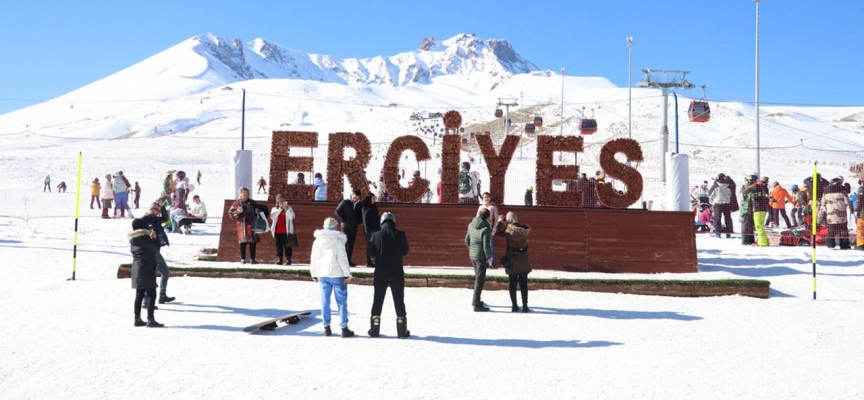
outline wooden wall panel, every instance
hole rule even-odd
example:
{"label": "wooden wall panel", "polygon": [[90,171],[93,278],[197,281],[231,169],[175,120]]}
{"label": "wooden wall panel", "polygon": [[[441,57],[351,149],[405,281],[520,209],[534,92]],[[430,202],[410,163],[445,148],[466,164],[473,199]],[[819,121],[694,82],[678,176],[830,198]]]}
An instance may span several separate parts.
{"label": "wooden wall panel", "polygon": [[[500,206],[501,215],[514,211],[522,222],[532,226],[529,244],[533,268],[538,269],[589,272],[648,273],[675,272],[697,272],[695,237],[692,213],[637,210],[583,209],[577,208]],[[471,266],[464,240],[468,224],[476,213],[478,207],[462,205],[379,203],[379,212],[392,211],[397,217],[397,228],[406,232],[411,250],[405,262],[409,266]],[[334,215],[337,202],[291,202],[297,216],[295,227],[301,245],[295,249],[294,264],[308,263],[314,230],[321,227],[325,218]],[[239,254],[235,221],[226,214],[232,200],[226,200],[223,209],[223,221],[217,259],[221,261],[239,261]],[[271,234],[261,234],[256,257],[260,263],[273,263],[276,259],[274,243]],[[361,225],[352,261],[365,265],[365,245]],[[505,243],[502,239],[496,239],[496,258],[503,255]],[[272,203],[260,202],[271,208]]]}

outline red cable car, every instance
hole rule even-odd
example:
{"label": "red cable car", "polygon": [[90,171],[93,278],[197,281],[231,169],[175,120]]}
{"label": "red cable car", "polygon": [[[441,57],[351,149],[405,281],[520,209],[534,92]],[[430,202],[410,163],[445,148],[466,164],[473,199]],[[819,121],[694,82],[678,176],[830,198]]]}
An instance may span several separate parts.
{"label": "red cable car", "polygon": [[496,118],[502,118],[504,114],[503,115],[503,110],[499,109],[496,109],[494,114]]}
{"label": "red cable car", "polygon": [[543,120],[542,117],[538,116],[536,116],[534,117],[534,121],[533,123],[536,128],[542,128],[543,124]]}
{"label": "red cable car", "polygon": [[689,118],[691,122],[698,122],[702,123],[710,121],[710,108],[708,102],[702,101],[693,100],[690,105],[688,111]]}
{"label": "red cable car", "polygon": [[588,119],[584,118],[580,120],[580,133],[583,135],[589,135],[595,133],[597,130],[597,123],[595,119]]}
{"label": "red cable car", "polygon": [[534,124],[532,123],[527,123],[525,126],[525,132],[529,137],[533,137],[536,133],[536,128]]}

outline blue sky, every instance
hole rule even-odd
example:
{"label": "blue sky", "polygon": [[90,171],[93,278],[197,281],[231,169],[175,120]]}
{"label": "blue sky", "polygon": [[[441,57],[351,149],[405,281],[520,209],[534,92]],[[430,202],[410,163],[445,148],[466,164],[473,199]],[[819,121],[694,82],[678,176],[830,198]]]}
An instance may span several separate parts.
{"label": "blue sky", "polygon": [[[151,1],[147,2],[65,1],[28,2],[12,0],[0,4],[0,35],[4,57],[0,65],[0,114],[67,93],[132,65],[197,34],[206,33],[248,41],[260,37],[297,50],[347,57],[390,55],[415,49],[426,35],[442,40],[460,33],[473,33],[482,38],[506,38],[519,54],[543,68],[557,71],[564,66],[568,75],[607,77],[619,86],[627,86],[628,53],[625,38],[633,35],[633,84],[642,79],[642,68],[690,70],[689,81],[708,86],[708,99],[716,100],[754,101],[756,6],[752,0],[662,1],[611,0],[597,1],[464,1],[403,2],[378,0],[356,1]],[[762,0],[760,22],[760,95],[762,103],[840,105],[863,105],[864,79],[858,70],[861,58],[859,42],[864,2],[849,0],[822,2],[810,0]],[[702,95],[694,90],[688,96]]]}

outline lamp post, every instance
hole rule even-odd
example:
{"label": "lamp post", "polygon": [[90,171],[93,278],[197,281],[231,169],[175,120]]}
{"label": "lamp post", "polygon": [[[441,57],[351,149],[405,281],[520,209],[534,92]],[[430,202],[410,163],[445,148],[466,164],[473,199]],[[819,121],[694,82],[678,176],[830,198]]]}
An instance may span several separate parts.
{"label": "lamp post", "polygon": [[753,0],[756,4],[756,32],[755,61],[755,96],[756,118],[756,174],[761,176],[760,155],[760,111],[759,88],[759,26],[760,4],[760,0]]}
{"label": "lamp post", "polygon": [[[564,87],[565,69],[563,66],[561,69],[562,78],[561,93],[561,100],[560,127],[560,131],[559,135],[563,137],[563,127],[564,121],[563,117],[564,107]],[[563,158],[563,152],[559,152],[559,163]]]}
{"label": "lamp post", "polygon": [[628,131],[628,138],[632,138],[632,56],[633,38],[631,35],[626,38],[628,50],[628,120],[629,124]]}

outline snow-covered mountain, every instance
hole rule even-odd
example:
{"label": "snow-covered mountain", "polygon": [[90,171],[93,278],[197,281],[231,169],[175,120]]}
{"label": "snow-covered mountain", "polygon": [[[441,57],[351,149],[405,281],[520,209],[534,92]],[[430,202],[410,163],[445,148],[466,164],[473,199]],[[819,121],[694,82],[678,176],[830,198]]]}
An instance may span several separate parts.
{"label": "snow-covered mountain", "polygon": [[[604,77],[563,76],[556,72],[541,69],[521,56],[506,40],[481,38],[463,33],[442,41],[431,38],[420,39],[418,48],[394,55],[357,59],[292,50],[261,38],[246,42],[207,34],[193,37],[110,76],[49,101],[0,116],[0,135],[8,145],[28,148],[76,140],[169,137],[197,139],[225,139],[241,137],[241,115],[245,115],[245,137],[267,138],[273,130],[316,131],[323,135],[336,131],[364,132],[372,142],[385,144],[398,135],[417,134],[433,145],[443,127],[440,120],[417,121],[412,115],[427,115],[453,109],[462,112],[466,136],[473,131],[504,134],[504,122],[493,115],[500,102],[513,103],[511,133],[522,133],[526,124],[538,116],[546,120],[538,135],[579,134],[579,117],[595,118],[600,130],[585,138],[585,152],[577,158],[584,171],[595,171],[601,145],[612,138],[628,136],[629,118],[628,89],[616,86]],[[864,107],[802,107],[762,105],[760,114],[762,170],[782,169],[795,179],[813,160],[840,173],[864,159]],[[710,101],[712,113],[709,123],[690,123],[686,116],[690,100],[684,91],[678,93],[680,152],[690,154],[693,175],[713,175],[720,171],[743,175],[755,171],[755,109],[751,103]],[[639,166],[648,180],[661,180],[663,100],[659,89],[632,89],[632,137],[642,144],[646,160]],[[675,151],[675,104],[669,104],[669,149]],[[534,158],[534,139],[524,135],[519,157]],[[530,179],[532,172],[526,170],[518,180]],[[710,85],[710,77],[701,77],[698,83]],[[479,157],[475,149],[464,158]],[[570,154],[562,162],[576,161]]]}

